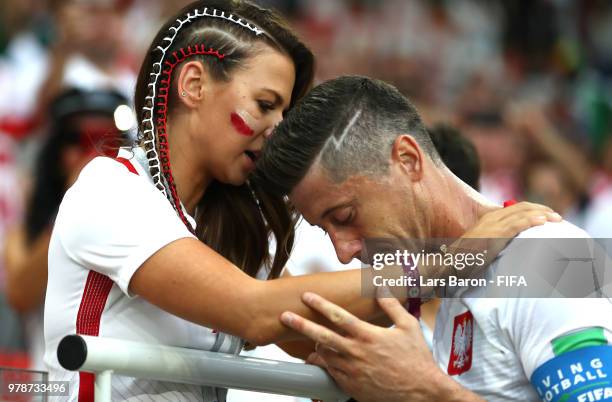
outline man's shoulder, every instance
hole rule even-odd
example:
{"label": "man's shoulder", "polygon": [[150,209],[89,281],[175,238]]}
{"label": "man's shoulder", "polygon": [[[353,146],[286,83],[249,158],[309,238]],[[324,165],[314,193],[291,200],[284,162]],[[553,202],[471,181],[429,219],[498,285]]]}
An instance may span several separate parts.
{"label": "man's shoulder", "polygon": [[[527,255],[538,256],[545,260],[546,256],[551,257],[551,252],[563,254],[567,251],[573,250],[577,247],[584,250],[585,244],[588,244],[591,238],[586,231],[567,221],[564,220],[560,222],[548,222],[542,225],[532,227],[523,231],[513,238],[499,254],[492,266],[497,267],[503,260],[506,264],[513,260],[516,265]],[[578,242],[574,239],[586,239]]]}
{"label": "man's shoulder", "polygon": [[560,222],[548,222],[542,225],[532,227],[519,233],[516,238],[520,239],[522,238],[526,239],[531,238],[540,238],[544,239],[549,238],[588,238],[590,237],[587,232],[575,225],[567,221],[564,220]]}

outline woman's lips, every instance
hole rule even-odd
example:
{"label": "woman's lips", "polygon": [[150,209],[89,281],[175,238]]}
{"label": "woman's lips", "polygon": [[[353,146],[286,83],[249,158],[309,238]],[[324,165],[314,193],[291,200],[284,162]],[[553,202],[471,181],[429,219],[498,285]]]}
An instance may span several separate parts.
{"label": "woman's lips", "polygon": [[231,114],[231,122],[239,134],[247,136],[252,136],[254,133],[253,129],[248,125],[240,115],[234,112],[232,113]]}

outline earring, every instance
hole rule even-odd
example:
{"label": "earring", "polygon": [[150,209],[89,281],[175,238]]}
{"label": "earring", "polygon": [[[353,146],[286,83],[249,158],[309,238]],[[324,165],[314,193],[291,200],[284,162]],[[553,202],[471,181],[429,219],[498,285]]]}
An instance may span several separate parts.
{"label": "earring", "polygon": [[182,91],[181,94],[181,96],[185,97],[187,95],[185,91]]}

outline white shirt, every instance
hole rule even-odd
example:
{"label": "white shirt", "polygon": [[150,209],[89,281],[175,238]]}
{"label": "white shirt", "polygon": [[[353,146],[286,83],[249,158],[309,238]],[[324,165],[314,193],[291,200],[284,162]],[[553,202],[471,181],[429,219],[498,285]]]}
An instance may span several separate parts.
{"label": "white shirt", "polygon": [[[553,298],[490,298],[482,297],[486,289],[481,287],[459,289],[455,299],[443,299],[436,322],[434,337],[434,356],[441,369],[462,385],[490,401],[541,401],[529,380],[538,367],[554,357],[551,340],[577,329],[591,327],[603,327],[609,343],[612,343],[612,303],[606,298],[565,299]],[[564,220],[558,223],[551,223],[531,228],[519,234],[518,238],[588,238],[587,233]],[[504,255],[514,245],[510,244],[488,270],[489,275],[495,272],[499,265],[504,263]]]}
{"label": "white shirt", "polygon": [[[140,175],[133,174],[122,164],[110,158],[98,157],[85,166],[76,182],[67,192],[59,208],[49,247],[49,275],[45,306],[45,362],[50,372],[50,380],[66,380],[71,382],[69,400],[78,400],[80,378],[78,373],[64,370],[59,364],[56,355],[57,345],[65,335],[77,333],[78,326],[92,332],[99,326],[99,336],[181,347],[237,353],[243,344],[238,338],[215,333],[211,329],[189,322],[162,310],[139,297],[129,294],[128,289],[131,277],[144,261],[161,248],[178,239],[194,237],[187,229],[165,197],[154,186],[147,170],[143,152],[136,148],[134,159],[130,151],[121,150],[118,155],[130,160]],[[208,401],[224,399],[224,390],[188,385],[138,379],[114,375],[112,380],[113,400],[171,400]],[[101,309],[101,316],[96,319],[96,309]],[[187,215],[191,223],[195,226],[192,218]],[[178,276],[181,268],[176,266]]]}

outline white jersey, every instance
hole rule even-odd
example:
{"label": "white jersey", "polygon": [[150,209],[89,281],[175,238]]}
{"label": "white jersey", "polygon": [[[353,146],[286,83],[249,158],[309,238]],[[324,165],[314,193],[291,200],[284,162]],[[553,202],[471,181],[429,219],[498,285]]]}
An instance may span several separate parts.
{"label": "white jersey", "polygon": [[[606,298],[565,299],[553,298],[490,298],[482,297],[486,289],[481,287],[466,287],[458,290],[454,299],[449,298],[443,299],[437,318],[434,336],[434,356],[441,369],[462,385],[490,401],[537,401],[541,400],[530,381],[533,372],[540,366],[554,357],[551,341],[562,335],[584,328],[603,327],[608,343],[612,343],[612,303]],[[518,238],[584,238],[589,237],[584,231],[564,220],[558,223],[549,223],[529,229],[519,234]],[[513,247],[511,242],[489,269],[488,275],[495,272],[497,266],[503,263],[504,253]]]}
{"label": "white jersey", "polygon": [[[210,329],[187,321],[162,310],[139,297],[130,294],[128,290],[131,277],[144,261],[164,246],[178,239],[193,237],[164,196],[155,187],[146,168],[146,160],[141,150],[136,148],[135,155],[122,149],[118,155],[130,159],[138,174],[131,173],[122,163],[108,157],[97,157],[84,167],[77,181],[67,192],[60,206],[50,242],[49,255],[49,272],[45,306],[44,328],[46,349],[44,360],[50,372],[50,380],[70,382],[70,394],[67,400],[73,401],[93,390],[92,375],[67,371],[60,366],[56,356],[57,345],[65,335],[77,333],[181,347],[236,353],[241,349],[242,343],[238,338],[214,332]],[[212,388],[132,378],[114,375],[112,381],[112,400],[144,400],[203,401],[223,400],[226,391]],[[193,218],[186,215],[194,226]]]}

